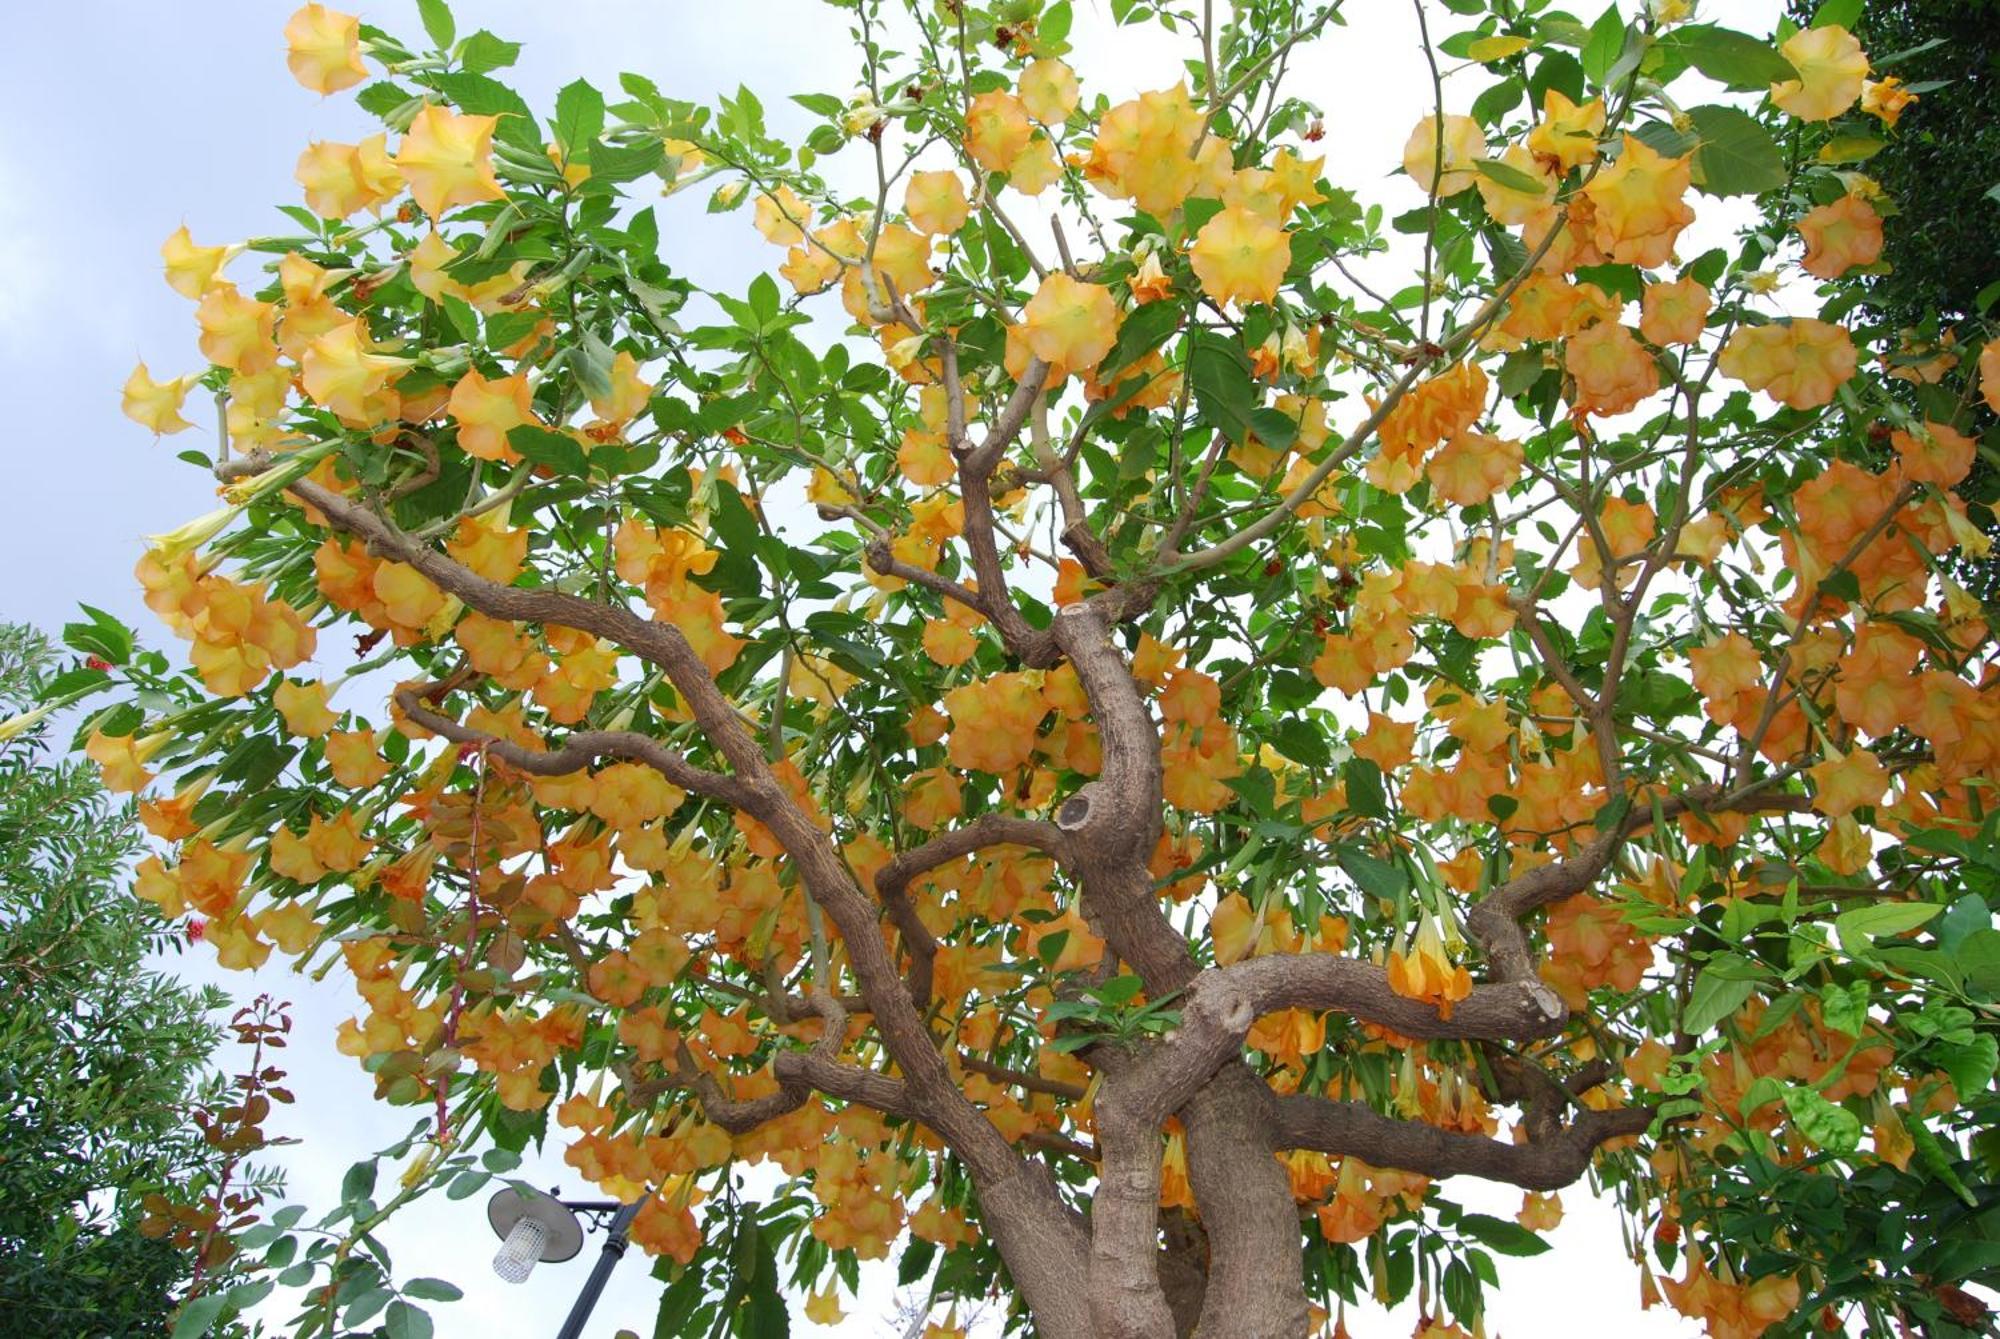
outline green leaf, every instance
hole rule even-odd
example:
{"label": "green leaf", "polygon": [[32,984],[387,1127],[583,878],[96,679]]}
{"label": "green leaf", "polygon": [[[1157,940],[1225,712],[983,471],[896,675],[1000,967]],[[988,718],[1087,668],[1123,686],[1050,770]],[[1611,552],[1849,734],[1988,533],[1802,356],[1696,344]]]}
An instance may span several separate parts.
{"label": "green leaf", "polygon": [[781,307],[781,296],[776,284],[768,273],[760,273],[751,282],[748,292],[749,305],[761,327],[767,328],[778,319]]}
{"label": "green leaf", "polygon": [[431,75],[430,83],[464,113],[480,115],[492,115],[499,118],[495,133],[498,138],[538,154],[542,151],[533,116],[525,102],[514,90],[484,74],[467,71]]}
{"label": "green leaf", "polygon": [[1204,417],[1233,441],[1242,444],[1251,434],[1250,413],[1256,406],[1259,395],[1247,360],[1236,343],[1215,335],[1204,333],[1197,335],[1189,355],[1190,379],[1197,404]]}
{"label": "green leaf", "polygon": [[738,1333],[749,1339],[788,1339],[790,1332],[789,1314],[780,1286],[779,1272],[772,1243],[764,1233],[755,1235],[756,1251],[746,1271],[750,1276]]}
{"label": "green leaf", "polygon": [[1601,86],[1605,84],[1624,47],[1627,36],[1626,23],[1615,3],[1608,7],[1591,27],[1580,54],[1581,64],[1590,83]]}
{"label": "green leaf", "polygon": [[1348,810],[1365,817],[1379,819],[1387,817],[1387,809],[1381,769],[1373,762],[1362,758],[1351,758],[1342,766],[1341,774],[1345,786]]}
{"label": "green leaf", "polygon": [[2000,930],[1986,928],[1973,931],[1953,951],[1969,985],[1989,997],[2000,997]]}
{"label": "green leaf", "polygon": [[605,103],[602,95],[586,81],[576,80],[558,91],[556,102],[555,139],[560,147],[572,151],[592,143],[602,131],[605,123]]}
{"label": "green leaf", "polygon": [[[383,1310],[394,1298],[394,1292],[388,1287],[376,1286],[360,1293],[348,1304],[340,1317],[346,1326],[354,1327],[362,1324]],[[368,1277],[378,1277],[371,1273]],[[368,1268],[374,1270],[372,1263]]]}
{"label": "green leaf", "polygon": [[[703,1299],[705,1291],[703,1270],[688,1268],[663,1291],[656,1316],[654,1339],[683,1339],[689,1332],[688,1321]],[[665,1256],[661,1263],[668,1263]]]}
{"label": "green leaf", "polygon": [[936,1252],[935,1243],[913,1236],[900,1258],[897,1275],[898,1286],[911,1286],[927,1272]]}
{"label": "green leaf", "polygon": [[1713,963],[1696,978],[1681,1024],[1686,1033],[1697,1036],[1710,1030],[1724,1019],[1735,1013],[1754,991],[1756,981],[1720,974]]}
{"label": "green leaf", "polygon": [[1517,1223],[1483,1214],[1468,1213],[1459,1218],[1458,1229],[1501,1254],[1518,1257],[1536,1256],[1550,1250],[1549,1243],[1540,1236]]}
{"label": "green leaf", "polygon": [[463,68],[474,73],[484,73],[515,64],[522,44],[503,40],[488,30],[481,29],[469,36],[460,47],[459,59]]}
{"label": "green leaf", "polygon": [[449,292],[442,292],[439,296],[442,309],[453,328],[464,342],[477,344],[480,334],[480,323],[478,314],[472,306],[461,298]]}
{"label": "green leaf", "polygon": [[1810,1141],[1825,1151],[1842,1156],[1853,1153],[1859,1146],[1862,1128],[1858,1118],[1814,1089],[1791,1085],[1785,1089],[1784,1102],[1793,1124]]}
{"label": "green leaf", "polygon": [[1850,29],[1860,20],[1865,8],[1865,0],[1826,0],[1816,9],[1812,22],[1813,27],[1839,26]]}
{"label": "green leaf", "polygon": [[390,81],[377,81],[366,86],[355,95],[356,104],[372,115],[385,118],[412,101],[412,95],[406,90]]}
{"label": "green leaf", "polygon": [[372,1195],[376,1183],[377,1165],[373,1160],[354,1163],[344,1175],[341,1186],[341,1202],[345,1205],[352,1205],[367,1199]]}
{"label": "green leaf", "polygon": [[444,1280],[432,1278],[417,1278],[404,1285],[402,1291],[407,1296],[424,1300],[447,1302],[459,1300],[463,1297],[463,1291],[456,1285]]}
{"label": "green leaf", "polygon": [[1942,906],[1930,903],[1881,903],[1844,912],[1836,918],[1835,929],[1841,943],[1851,953],[1861,954],[1868,952],[1871,940],[1880,936],[1901,934],[1926,923],[1942,912]]}
{"label": "green leaf", "polygon": [[1822,1017],[1826,1026],[1852,1037],[1859,1037],[1866,1023],[1870,994],[1869,984],[1865,981],[1856,981],[1844,988],[1830,984],[1823,987],[1819,994]]}
{"label": "green leaf", "polygon": [[199,1336],[206,1335],[225,1308],[228,1299],[222,1294],[213,1293],[196,1298],[185,1305],[176,1319],[171,1339],[195,1339]]}
{"label": "green leaf", "polygon": [[845,108],[841,99],[834,95],[822,93],[803,93],[791,95],[791,100],[808,110],[825,117],[839,117]]}
{"label": "green leaf", "polygon": [[384,1317],[384,1326],[389,1339],[430,1339],[434,1332],[433,1321],[427,1312],[400,1299],[390,1303]]}
{"label": "green leaf", "polygon": [[1683,56],[1693,68],[1712,79],[1733,89],[1762,91],[1773,83],[1797,79],[1797,71],[1770,41],[1712,24],[1699,24],[1672,29],[1660,41],[1665,48]]}
{"label": "green leaf", "polygon": [[1365,894],[1383,902],[1399,901],[1409,889],[1408,875],[1399,866],[1350,845],[1342,845],[1335,850],[1336,863]]}
{"label": "green leaf", "polygon": [[1950,1076],[1961,1100],[1970,1100],[1979,1096],[1991,1085],[1996,1069],[2000,1064],[2000,1043],[1991,1033],[1982,1033],[1963,1043],[1935,1043],[1929,1048],[1941,1066]]}
{"label": "green leaf", "polygon": [[1065,44],[1073,23],[1072,7],[1068,0],[1058,0],[1044,10],[1036,27],[1035,38],[1038,45],[1044,48],[1057,48]]}
{"label": "green leaf", "polygon": [[1238,795],[1257,816],[1267,818],[1274,813],[1276,781],[1271,772],[1261,767],[1253,766],[1241,775],[1227,780],[1224,784]]}
{"label": "green leaf", "polygon": [[582,477],[588,473],[587,457],[581,445],[572,436],[537,425],[528,424],[509,429],[508,440],[513,449],[529,461],[548,467],[560,476]]}
{"label": "green leaf", "polygon": [[455,22],[446,0],[417,0],[417,6],[424,29],[438,50],[448,50],[454,42],[456,33]]}
{"label": "green leaf", "polygon": [[1139,977],[1129,974],[1121,974],[1091,989],[1091,993],[1107,1004],[1120,1008],[1130,1004],[1143,990],[1144,983]]}
{"label": "green leaf", "polygon": [[1274,407],[1260,407],[1252,411],[1250,417],[1250,431],[1262,445],[1280,452],[1288,451],[1298,436],[1298,421]]}
{"label": "green leaf", "polygon": [[1709,104],[1689,109],[1688,116],[1701,142],[1694,154],[1693,182],[1709,194],[1721,196],[1758,194],[1782,187],[1788,179],[1783,156],[1770,134],[1759,122],[1739,109]]}
{"label": "green leaf", "polygon": [[116,665],[123,664],[132,657],[136,644],[136,634],[115,617],[98,608],[86,604],[78,606],[89,619],[88,623],[69,623],[64,626],[62,636],[64,644],[87,655],[95,655]]}
{"label": "green leaf", "polygon": [[1888,147],[1888,141],[1875,136],[1850,134],[1835,136],[1822,145],[1816,156],[1819,162],[1830,164],[1846,164],[1866,161]]}
{"label": "green leaf", "polygon": [[1480,173],[1505,189],[1531,195],[1542,195],[1548,188],[1549,182],[1501,161],[1482,159],[1475,162],[1475,166]]}
{"label": "green leaf", "polygon": [[1750,1115],[1770,1103],[1782,1100],[1786,1085],[1774,1076],[1769,1074],[1759,1076],[1744,1093],[1738,1104],[1738,1116],[1747,1120]]}
{"label": "green leaf", "polygon": [[602,185],[633,180],[657,170],[664,161],[665,151],[662,142],[651,139],[627,146],[600,141],[592,146],[590,163],[591,173],[590,182]]}
{"label": "green leaf", "polygon": [[1183,314],[1176,302],[1162,300],[1143,304],[1126,317],[1120,326],[1116,341],[1110,353],[1097,370],[1097,379],[1107,385],[1113,384],[1112,375],[1165,343],[1179,327]]}
{"label": "green leaf", "polygon": [[1524,94],[1524,86],[1518,78],[1508,78],[1486,89],[1474,100],[1471,111],[1475,119],[1483,126],[1497,126],[1520,102]]}
{"label": "green leaf", "polygon": [[1331,764],[1331,751],[1323,733],[1308,720],[1294,717],[1279,721],[1266,732],[1268,740],[1275,749],[1286,757],[1310,767],[1325,767]]}

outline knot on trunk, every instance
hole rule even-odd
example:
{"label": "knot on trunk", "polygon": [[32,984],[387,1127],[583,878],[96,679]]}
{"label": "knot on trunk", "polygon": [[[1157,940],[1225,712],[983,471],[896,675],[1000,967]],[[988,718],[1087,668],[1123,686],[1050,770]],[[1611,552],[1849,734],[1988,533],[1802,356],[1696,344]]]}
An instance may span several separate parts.
{"label": "knot on trunk", "polygon": [[1058,828],[1066,832],[1074,832],[1086,826],[1090,820],[1094,806],[1094,793],[1098,787],[1098,783],[1092,782],[1086,784],[1061,804],[1055,818]]}

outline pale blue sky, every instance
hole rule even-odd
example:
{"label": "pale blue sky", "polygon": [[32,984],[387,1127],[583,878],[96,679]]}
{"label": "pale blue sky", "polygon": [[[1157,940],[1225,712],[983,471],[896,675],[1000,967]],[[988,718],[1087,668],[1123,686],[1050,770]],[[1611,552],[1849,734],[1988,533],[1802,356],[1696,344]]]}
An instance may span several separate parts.
{"label": "pale blue sky", "polygon": [[[16,6],[0,61],[0,387],[15,422],[4,450],[15,498],[0,534],[1,616],[57,628],[82,600],[109,608],[173,655],[182,650],[145,612],[130,574],[142,534],[167,529],[214,506],[212,482],[173,454],[206,433],[213,415],[189,405],[203,431],[154,442],[118,413],[118,386],[141,357],[161,378],[197,368],[191,305],[167,289],[159,274],[158,243],[183,221],[204,245],[282,229],[272,205],[296,201],[293,162],[311,139],[350,140],[377,127],[339,96],[324,101],[296,85],[283,66],[281,30],[292,0],[88,0]],[[852,91],[842,13],[809,0],[693,4],[680,0],[459,0],[460,33],[482,26],[527,45],[512,79],[535,107],[579,74],[611,89],[619,69],[643,71],[674,96],[703,100],[748,81],[781,126],[805,124],[787,93]],[[1328,176],[1398,210],[1416,203],[1410,185],[1387,176],[1427,93],[1406,4],[1362,3],[1336,45],[1300,59],[1300,91],[1329,105]],[[300,1031],[289,1061],[302,1105],[284,1127],[304,1140],[284,1159],[300,1197],[326,1204],[348,1160],[401,1137],[413,1114],[369,1103],[370,1081],[330,1046],[334,1024],[354,1011],[352,990],[337,978],[316,985],[286,972],[277,954],[261,974],[221,978],[244,995],[266,990],[297,1001]],[[1490,1330],[1566,1335],[1691,1333],[1671,1312],[1637,1312],[1638,1278],[1619,1247],[1614,1217],[1576,1188],[1550,1255],[1508,1265]],[[552,1334],[593,1253],[510,1289],[486,1270],[493,1245],[475,1200],[453,1205],[438,1198],[384,1233],[405,1272],[447,1276],[467,1289],[467,1301],[438,1311],[443,1336]],[[700,283],[735,291],[776,258],[739,215],[710,217],[691,199],[662,212],[662,232],[674,266]],[[1172,83],[1180,74],[1156,38],[1111,37],[1091,0],[1077,0],[1085,77],[1115,94]],[[621,1324],[649,1335],[656,1288],[640,1259],[627,1259],[588,1334],[607,1337]],[[410,0],[344,6],[412,38],[420,32]],[[882,1334],[887,1291],[878,1278],[843,1334]],[[1409,1315],[1351,1317],[1356,1335],[1407,1333]],[[1518,1193],[1466,1187],[1481,1209],[1511,1215]],[[1769,0],[1731,0],[1730,19],[1768,22]],[[584,1191],[555,1161],[535,1179]],[[194,954],[183,969],[210,978],[206,953]]]}

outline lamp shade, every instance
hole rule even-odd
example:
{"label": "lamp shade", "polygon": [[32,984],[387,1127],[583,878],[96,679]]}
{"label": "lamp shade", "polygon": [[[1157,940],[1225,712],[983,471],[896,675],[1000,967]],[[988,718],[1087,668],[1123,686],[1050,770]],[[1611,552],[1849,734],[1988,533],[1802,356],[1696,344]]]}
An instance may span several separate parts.
{"label": "lamp shade", "polygon": [[518,1283],[526,1280],[537,1262],[561,1263],[577,1256],[583,1242],[583,1230],[574,1213],[553,1196],[524,1184],[514,1183],[502,1188],[488,1201],[487,1212],[490,1225],[503,1242],[492,1263],[496,1273],[507,1282]]}

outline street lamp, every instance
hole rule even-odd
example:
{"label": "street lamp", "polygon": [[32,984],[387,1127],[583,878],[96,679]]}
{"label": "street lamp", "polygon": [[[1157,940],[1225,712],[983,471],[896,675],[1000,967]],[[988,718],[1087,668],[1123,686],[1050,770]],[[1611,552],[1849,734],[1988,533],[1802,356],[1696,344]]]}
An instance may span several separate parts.
{"label": "street lamp", "polygon": [[562,1263],[575,1257],[581,1249],[585,1232],[577,1214],[590,1215],[593,1229],[608,1225],[609,1233],[598,1260],[558,1334],[558,1339],[577,1339],[611,1273],[629,1244],[629,1229],[644,1197],[627,1205],[608,1200],[566,1201],[518,1182],[498,1190],[487,1206],[488,1221],[503,1243],[493,1259],[494,1272],[507,1283],[524,1283],[538,1262]]}

